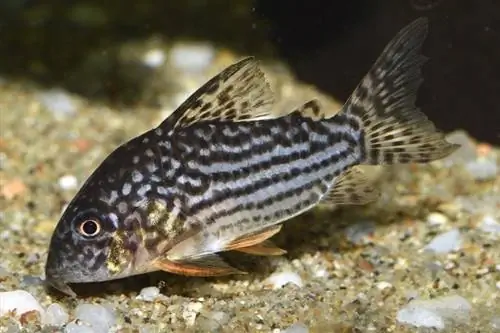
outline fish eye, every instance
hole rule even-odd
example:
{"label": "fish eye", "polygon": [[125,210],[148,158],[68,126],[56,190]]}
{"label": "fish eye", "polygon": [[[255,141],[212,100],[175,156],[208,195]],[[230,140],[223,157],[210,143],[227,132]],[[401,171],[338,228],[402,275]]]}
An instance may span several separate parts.
{"label": "fish eye", "polygon": [[93,237],[97,236],[100,232],[101,230],[101,226],[100,221],[99,221],[95,219],[87,219],[80,223],[80,224],[78,228],[79,233],[85,237]]}

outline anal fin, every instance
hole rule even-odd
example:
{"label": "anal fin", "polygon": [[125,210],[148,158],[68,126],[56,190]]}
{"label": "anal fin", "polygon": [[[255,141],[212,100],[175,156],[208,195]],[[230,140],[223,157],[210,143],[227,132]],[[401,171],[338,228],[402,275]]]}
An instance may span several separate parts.
{"label": "anal fin", "polygon": [[261,243],[278,233],[281,229],[282,225],[274,225],[276,226],[269,227],[237,238],[230,242],[225,246],[224,250],[228,251],[233,250],[238,250],[244,248],[251,248],[256,245]]}
{"label": "anal fin", "polygon": [[221,276],[235,274],[246,274],[246,273],[231,266],[223,260],[220,256],[213,254],[197,258],[192,260],[172,261],[165,258],[158,259],[152,263],[153,265],[160,270],[179,275],[204,277],[215,276]]}
{"label": "anal fin", "polygon": [[364,172],[356,168],[350,168],[339,176],[332,188],[324,197],[320,203],[321,205],[353,204],[362,205],[376,200],[380,194],[378,190],[373,187],[368,179],[364,174]]}
{"label": "anal fin", "polygon": [[277,256],[282,255],[287,253],[287,251],[278,247],[268,240],[259,243],[252,246],[240,248],[236,249],[236,251],[254,255],[267,256]]}

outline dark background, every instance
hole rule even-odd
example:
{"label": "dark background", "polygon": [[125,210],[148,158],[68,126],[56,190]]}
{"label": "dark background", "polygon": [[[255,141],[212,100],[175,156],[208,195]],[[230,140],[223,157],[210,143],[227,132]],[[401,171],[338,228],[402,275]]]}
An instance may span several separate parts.
{"label": "dark background", "polygon": [[[124,41],[159,34],[172,38],[209,39],[220,45],[225,45],[239,52],[264,57],[277,55],[287,62],[301,80],[311,83],[340,100],[346,99],[389,41],[398,31],[417,17],[424,16],[430,18],[430,33],[423,50],[430,59],[424,67],[424,81],[417,103],[438,126],[446,131],[462,128],[479,140],[500,144],[500,0],[352,0],[346,1],[324,0],[192,0],[180,1],[152,0],[107,0],[0,0],[0,75],[27,78],[41,84],[65,86],[68,78],[92,50],[109,48]],[[68,8],[79,3],[101,6],[108,21],[92,25],[82,25],[65,17]],[[111,73],[107,78],[112,86],[114,77]],[[67,90],[84,93],[68,85]]]}
{"label": "dark background", "polygon": [[280,53],[289,63],[300,79],[313,83],[326,92],[345,100],[388,42],[397,31],[417,17],[426,15],[430,20],[430,32],[424,48],[424,54],[430,58],[423,70],[425,80],[417,102],[428,116],[441,128],[448,131],[463,127],[476,138],[498,144],[500,140],[500,1],[430,0],[410,1],[406,0],[380,1],[361,0],[340,2],[324,0],[308,1],[272,1],[260,0],[257,11],[271,22],[271,33]]}

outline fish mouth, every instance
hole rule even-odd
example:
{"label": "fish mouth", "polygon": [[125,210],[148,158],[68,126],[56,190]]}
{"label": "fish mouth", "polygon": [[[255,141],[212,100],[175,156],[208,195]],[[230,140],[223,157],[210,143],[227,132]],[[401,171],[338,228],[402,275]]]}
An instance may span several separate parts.
{"label": "fish mouth", "polygon": [[51,277],[46,279],[46,282],[52,287],[68,296],[75,298],[77,296],[75,292],[69,287],[69,285],[57,277]]}

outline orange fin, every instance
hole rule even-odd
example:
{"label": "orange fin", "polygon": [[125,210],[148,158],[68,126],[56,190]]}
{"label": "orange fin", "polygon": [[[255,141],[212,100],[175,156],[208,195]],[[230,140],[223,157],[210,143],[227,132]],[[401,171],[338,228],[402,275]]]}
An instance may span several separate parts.
{"label": "orange fin", "polygon": [[251,233],[240,237],[232,241],[225,246],[224,250],[228,251],[233,250],[238,250],[242,248],[249,248],[253,246],[263,242],[276,234],[281,230],[282,225],[274,226],[260,230],[257,232]]}
{"label": "orange fin", "polygon": [[252,246],[235,249],[235,251],[237,251],[245,253],[254,255],[267,256],[276,256],[283,255],[287,253],[287,251],[278,247],[275,245],[270,241],[267,240],[260,243],[256,244]]}
{"label": "orange fin", "polygon": [[235,274],[246,274],[246,273],[235,268],[226,263],[223,259],[216,255],[209,255],[193,260],[173,261],[166,259],[158,259],[152,263],[153,265],[160,270],[175,274],[190,276],[208,277],[211,276],[221,276]]}

